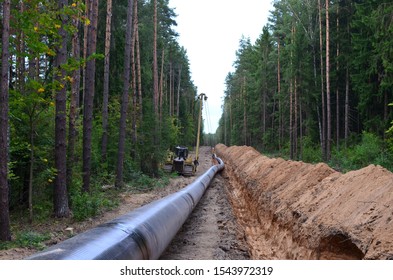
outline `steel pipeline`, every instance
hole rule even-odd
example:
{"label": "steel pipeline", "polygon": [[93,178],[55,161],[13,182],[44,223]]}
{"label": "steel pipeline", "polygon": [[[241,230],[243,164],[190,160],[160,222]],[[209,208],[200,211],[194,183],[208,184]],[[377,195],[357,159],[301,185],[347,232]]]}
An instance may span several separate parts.
{"label": "steel pipeline", "polygon": [[224,164],[222,160],[216,157],[218,164],[213,166],[207,171],[192,183],[181,190],[137,209],[117,218],[48,248],[27,258],[31,260],[117,260],[148,259],[158,259],[164,251],[181,227],[197,204],[217,172],[224,168]]}

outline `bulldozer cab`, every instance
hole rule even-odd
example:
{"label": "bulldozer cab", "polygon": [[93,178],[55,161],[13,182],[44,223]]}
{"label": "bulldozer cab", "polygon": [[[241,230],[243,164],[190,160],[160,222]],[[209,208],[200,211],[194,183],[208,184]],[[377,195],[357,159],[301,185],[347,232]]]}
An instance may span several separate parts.
{"label": "bulldozer cab", "polygon": [[175,153],[178,158],[181,159],[185,159],[183,160],[187,159],[188,155],[188,148],[183,146],[177,146],[175,149]]}

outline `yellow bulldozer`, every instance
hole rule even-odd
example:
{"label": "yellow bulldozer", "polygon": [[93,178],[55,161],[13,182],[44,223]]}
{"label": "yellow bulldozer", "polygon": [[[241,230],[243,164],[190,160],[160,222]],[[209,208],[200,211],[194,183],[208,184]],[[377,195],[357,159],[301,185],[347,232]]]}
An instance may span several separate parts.
{"label": "yellow bulldozer", "polygon": [[203,101],[207,101],[207,96],[203,93],[201,93],[198,98],[200,101],[197,136],[196,143],[196,149],[195,160],[189,154],[188,148],[184,146],[178,146],[175,148],[175,152],[169,151],[165,162],[163,168],[164,171],[170,173],[175,171],[179,174],[185,176],[191,176],[195,175],[197,168],[199,164],[199,154],[200,134],[202,115]]}
{"label": "yellow bulldozer", "polygon": [[198,164],[197,161],[192,158],[189,154],[188,148],[184,146],[177,146],[174,153],[172,152],[168,152],[168,156],[164,165],[164,171],[168,172],[168,173],[172,172],[176,172],[181,175],[186,176],[191,176],[195,175],[196,169]]}

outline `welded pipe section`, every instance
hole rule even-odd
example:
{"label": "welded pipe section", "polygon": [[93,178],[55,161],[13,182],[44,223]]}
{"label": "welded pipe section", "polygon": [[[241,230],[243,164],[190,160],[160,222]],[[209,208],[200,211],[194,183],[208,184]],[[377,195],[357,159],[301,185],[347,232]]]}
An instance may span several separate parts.
{"label": "welded pipe section", "polygon": [[213,166],[189,185],[177,192],[150,203],[115,219],[87,231],[48,248],[27,258],[31,260],[122,260],[145,259],[158,259],[178,232],[201,198],[217,172],[221,171],[224,167],[224,163],[221,159],[216,157],[218,164]]}

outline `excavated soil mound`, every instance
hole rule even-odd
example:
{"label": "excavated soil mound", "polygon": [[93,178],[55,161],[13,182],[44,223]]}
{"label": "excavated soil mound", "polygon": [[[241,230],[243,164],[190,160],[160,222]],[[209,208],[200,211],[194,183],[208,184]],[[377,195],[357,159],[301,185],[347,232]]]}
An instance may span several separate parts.
{"label": "excavated soil mound", "polygon": [[393,259],[393,174],[380,166],[371,165],[362,169],[342,174],[322,163],[314,165],[296,161],[287,161],[280,158],[267,158],[251,147],[241,146],[227,147],[219,143],[216,147],[217,154],[225,163],[224,175],[229,181],[230,200],[238,220],[245,232],[246,240],[250,247],[252,258],[257,259]]}

